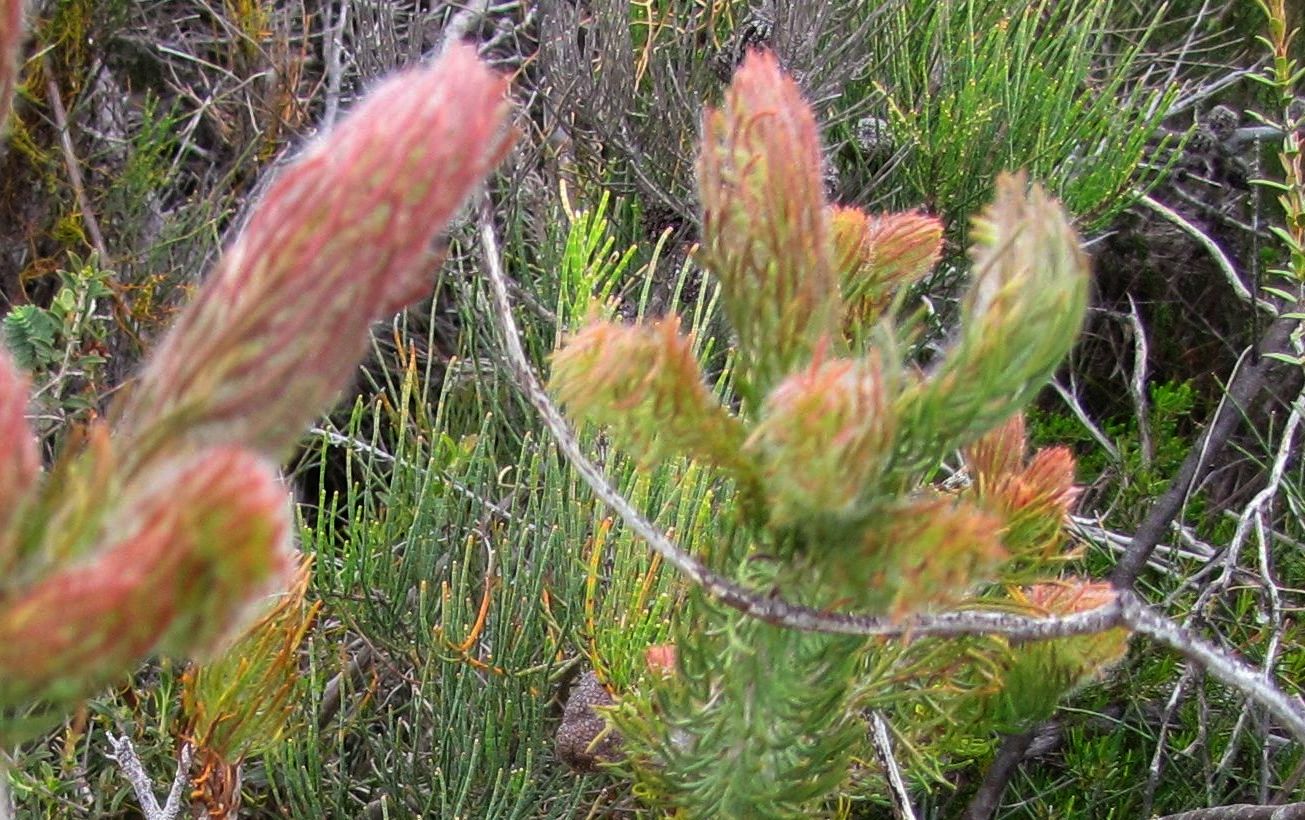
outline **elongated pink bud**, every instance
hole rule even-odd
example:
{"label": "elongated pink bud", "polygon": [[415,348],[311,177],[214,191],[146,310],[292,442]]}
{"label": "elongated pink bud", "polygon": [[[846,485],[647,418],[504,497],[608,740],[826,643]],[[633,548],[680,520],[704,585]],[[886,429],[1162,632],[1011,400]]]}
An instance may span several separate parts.
{"label": "elongated pink bud", "polygon": [[785,374],[808,360],[822,340],[837,334],[838,283],[833,270],[830,218],[824,199],[818,131],[812,113],[793,80],[783,74],[773,53],[753,52],[747,56],[727,92],[723,108],[706,112],[698,177],[703,216],[702,259],[722,283],[725,309],[739,337],[744,396],[754,403]]}
{"label": "elongated pink bud", "polygon": [[28,398],[28,380],[17,368],[7,353],[0,349],[0,572],[8,567],[15,545],[14,525],[30,497],[40,473],[40,462],[35,439],[24,417]]}
{"label": "elongated pink bud", "polygon": [[1065,539],[1064,525],[1076,495],[1074,483],[1075,461],[1067,447],[1040,448],[1027,463],[1025,457],[1026,443],[1023,415],[1018,413],[1002,425],[987,433],[964,450],[972,478],[970,493],[980,506],[1004,518],[1002,541],[1014,556],[1044,561],[1057,555]]}
{"label": "elongated pink bud", "polygon": [[744,448],[763,464],[765,489],[773,523],[785,524],[810,516],[855,514],[859,501],[876,482],[891,456],[895,427],[889,396],[894,386],[892,373],[886,374],[877,354],[861,360],[841,359],[818,361],[782,380],[766,399],[762,417]]}
{"label": "elongated pink bud", "polygon": [[404,73],[381,84],[335,129],[312,145],[272,186],[243,231],[160,346],[123,413],[121,431],[149,455],[176,438],[204,444],[234,441],[279,459],[304,428],[347,385],[365,352],[369,325],[420,297],[429,289],[436,257],[431,244],[470,192],[500,160],[511,140],[504,125],[506,81],[481,64],[469,46],[450,49],[434,66]]}
{"label": "elongated pink bud", "polygon": [[572,337],[554,356],[550,388],[575,416],[610,426],[647,464],[685,453],[745,473],[749,464],[742,458],[743,426],[709,390],[694,354],[692,338],[679,333],[680,317],[673,315],[648,325],[625,325],[603,321],[593,321]]}
{"label": "elongated pink bud", "polygon": [[181,459],[156,463],[129,489],[123,505],[106,525],[107,545],[83,561],[57,569],[30,586],[0,595],[0,705],[16,705],[37,697],[56,702],[71,700],[106,683],[156,649],[179,654],[203,653],[237,628],[253,603],[286,581],[293,566],[286,492],[274,469],[258,456],[233,448],[213,448]]}
{"label": "elongated pink bud", "polygon": [[23,0],[0,0],[0,134],[4,134],[4,128],[10,109],[15,86],[18,67],[18,60],[23,37]]}

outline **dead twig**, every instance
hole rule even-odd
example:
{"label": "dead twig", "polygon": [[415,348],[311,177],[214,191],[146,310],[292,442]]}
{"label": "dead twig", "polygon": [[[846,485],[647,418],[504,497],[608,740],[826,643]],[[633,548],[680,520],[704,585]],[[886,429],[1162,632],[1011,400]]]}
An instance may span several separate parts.
{"label": "dead twig", "polygon": [[154,794],[152,784],[139,759],[129,738],[125,734],[118,738],[109,732],[108,738],[114,751],[110,758],[116,761],[124,776],[132,786],[146,820],[175,820],[182,808],[182,798],[188,784],[192,750],[189,744],[182,744],[173,781],[165,803],[161,808]]}
{"label": "dead twig", "polygon": [[1186,233],[1205,249],[1221,272],[1236,296],[1244,302],[1252,306],[1273,316],[1277,307],[1267,300],[1255,298],[1237,273],[1232,263],[1217,243],[1182,215],[1150,196],[1137,191],[1138,201],[1178,227]]}
{"label": "dead twig", "polygon": [[1183,671],[1166,704],[1157,733],[1156,748],[1153,754],[1145,787],[1142,814],[1150,817],[1155,792],[1162,770],[1167,737],[1173,716],[1180,704],[1184,693],[1195,676],[1193,668],[1189,667]]}
{"label": "dead twig", "polygon": [[375,653],[370,643],[364,643],[357,653],[351,656],[347,667],[333,677],[324,687],[318,708],[317,723],[319,730],[327,727],[341,708],[345,689],[360,685],[366,672],[373,664]]}
{"label": "dead twig", "polygon": [[1154,458],[1155,448],[1151,433],[1149,413],[1149,400],[1147,395],[1148,363],[1149,354],[1145,328],[1133,297],[1128,294],[1129,310],[1128,316],[1134,341],[1134,369],[1129,383],[1137,414],[1139,442],[1143,466],[1149,468]]}
{"label": "dead twig", "polygon": [[1305,803],[1294,803],[1285,805],[1276,805],[1235,804],[1182,812],[1157,818],[1157,820],[1305,820]]}
{"label": "dead twig", "polygon": [[1122,460],[1118,448],[1095,422],[1091,418],[1079,400],[1071,372],[1071,383],[1069,387],[1062,385],[1059,379],[1053,379],[1050,385],[1061,397],[1080,422],[1093,438],[1107,453],[1114,463],[1118,463]]}
{"label": "dead twig", "polygon": [[916,816],[910,800],[910,795],[902,776],[900,768],[893,753],[891,737],[888,724],[879,711],[873,711],[870,715],[872,741],[880,762],[884,769],[889,788],[889,793],[892,804],[894,816],[898,820],[916,820]]}

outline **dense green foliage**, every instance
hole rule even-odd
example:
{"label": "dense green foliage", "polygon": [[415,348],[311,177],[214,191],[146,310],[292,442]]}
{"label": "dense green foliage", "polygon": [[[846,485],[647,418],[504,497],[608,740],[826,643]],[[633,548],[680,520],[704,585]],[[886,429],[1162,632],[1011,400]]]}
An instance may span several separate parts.
{"label": "dense green foliage", "polygon": [[[1027,433],[1033,448],[1072,447],[1080,488],[1072,552],[1009,565],[984,595],[1019,609],[1010,591],[1055,575],[1106,577],[1217,411],[1235,363],[1271,317],[1237,300],[1207,250],[1137,200],[1147,190],[1224,247],[1242,281],[1290,315],[1302,268],[1299,139],[1201,144],[1214,105],[1230,105],[1244,130],[1267,122],[1289,132],[1302,42],[1273,38],[1254,3],[1025,2],[749,3],[742,0],[500,4],[463,16],[462,4],[186,3],[30,2],[30,33],[0,167],[0,291],[4,344],[33,380],[29,418],[47,463],[80,447],[85,426],[118,410],[133,373],[286,151],[383,74],[435,49],[450,26],[514,79],[521,140],[487,187],[528,355],[540,372],[596,317],[645,327],[675,311],[685,340],[678,363],[702,375],[693,400],[754,425],[774,411],[767,394],[816,344],[758,370],[745,355],[779,336],[757,281],[741,286],[718,263],[736,248],[705,246],[693,179],[703,105],[720,106],[728,78],[749,46],[772,46],[817,110],[830,199],[869,210],[924,208],[945,226],[939,266],[874,306],[897,320],[850,336],[856,354],[880,346],[900,357],[900,370],[1001,384],[1001,397],[921,388],[902,404],[902,445],[851,516],[801,520],[802,465],[842,463],[827,449],[745,465],[707,422],[706,447],[684,451],[666,442],[690,440],[662,409],[617,403],[646,433],[583,424],[579,440],[622,493],[687,551],[720,573],[819,607],[905,612],[911,572],[876,567],[902,586],[874,587],[838,551],[886,507],[867,502],[937,487],[961,493],[959,450],[1031,399]],[[892,799],[868,729],[872,714],[885,720],[918,817],[961,817],[1010,735],[1039,734],[1000,800],[1002,818],[1138,817],[1230,803],[1300,800],[1305,757],[1281,726],[1171,652],[1141,643],[1111,673],[1060,699],[1089,675],[1051,650],[982,637],[888,642],[794,632],[748,618],[690,587],[601,503],[559,451],[505,366],[473,217],[455,217],[430,300],[373,328],[370,360],[338,411],[316,423],[286,467],[311,578],[279,658],[252,699],[271,704],[229,769],[197,761],[209,810],[234,771],[243,817],[553,817],[685,815],[887,817]],[[1246,422],[1189,495],[1137,587],[1157,606],[1295,688],[1305,664],[1295,610],[1305,583],[1305,481],[1298,454],[1300,369],[1287,362],[1245,412]],[[137,817],[137,799],[110,757],[108,734],[130,736],[147,771],[166,788],[180,743],[197,737],[195,682],[181,659],[161,657],[86,700],[51,734],[4,750],[9,789],[22,817]],[[1084,336],[1059,376],[1069,402],[1038,387],[1065,350],[1040,348],[1058,303],[1043,267],[1025,285],[1041,302],[1006,327],[967,334],[981,314],[961,287],[996,262],[966,255],[1000,172],[1019,167],[1064,202],[1097,267]],[[610,714],[629,757],[584,774],[567,767],[553,747],[568,695],[591,668],[619,701]],[[1012,366],[975,373],[948,356],[954,345]],[[791,440],[755,427],[746,446],[790,455]],[[1267,87],[1243,76],[1269,54]],[[256,640],[224,659],[231,679]],[[896,510],[901,519],[938,512],[924,505]],[[1214,290],[1215,308],[1184,301]]]}

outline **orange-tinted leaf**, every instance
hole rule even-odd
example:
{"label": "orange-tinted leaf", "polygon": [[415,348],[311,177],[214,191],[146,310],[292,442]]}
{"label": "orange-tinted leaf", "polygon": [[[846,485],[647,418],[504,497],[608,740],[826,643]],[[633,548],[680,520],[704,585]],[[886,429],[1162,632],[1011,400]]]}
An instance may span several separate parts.
{"label": "orange-tinted leaf", "polygon": [[[1071,691],[1097,677],[1123,657],[1127,650],[1129,635],[1128,630],[1117,628],[1094,634],[1014,646],[1012,662],[1006,671],[1003,690],[993,698],[991,708],[993,719],[1005,731],[1018,730],[1050,716],[1061,699]],[[1057,582],[1040,584],[1014,592],[1014,602],[1043,616],[1062,616],[1094,610],[1113,601],[1116,593],[1109,584],[1076,577]]]}
{"label": "orange-tinted leaf", "polygon": [[850,333],[868,326],[879,318],[900,289],[920,279],[932,270],[941,255],[943,226],[937,218],[920,213],[888,213],[867,218],[855,265],[843,269],[842,294],[845,307],[844,324]]}
{"label": "orange-tinted leaf", "polygon": [[[934,496],[915,499],[891,510],[868,528],[854,560],[864,561],[864,567],[848,565],[841,573],[866,585],[862,596],[866,603],[898,617],[962,600],[971,594],[975,584],[990,581],[995,570],[1008,555],[1000,540],[1001,520],[972,505],[948,497]],[[863,581],[860,575],[866,572],[871,574]]]}
{"label": "orange-tinted leaf", "polygon": [[840,282],[844,283],[859,269],[863,256],[863,247],[869,222],[869,218],[865,212],[855,207],[833,205],[829,210],[833,252],[832,261],[835,271],[840,275]]}
{"label": "orange-tinted leaf", "polygon": [[974,481],[970,493],[980,505],[1000,515],[1005,521],[1003,540],[1014,555],[1046,559],[1056,555],[1063,540],[1063,527],[1076,495],[1074,483],[1075,461],[1069,450],[1063,447],[1042,448],[1026,465],[1024,459],[1025,441],[1022,415],[1017,414],[1000,427],[979,439],[964,452]]}
{"label": "orange-tinted leaf", "polygon": [[1017,413],[1002,424],[986,433],[965,449],[965,458],[974,480],[981,484],[990,484],[1005,475],[1015,472],[1023,468],[1026,445],[1025,427],[1023,413]]}
{"label": "orange-tinted leaf", "polygon": [[310,574],[310,562],[303,560],[289,589],[275,598],[271,608],[241,634],[232,645],[206,661],[191,666],[183,677],[182,708],[188,722],[187,735],[196,748],[213,756],[215,762],[237,764],[246,757],[267,749],[281,737],[295,707],[296,682],[300,679],[300,648],[318,607],[304,605]]}
{"label": "orange-tinted leaf", "polygon": [[1029,607],[1049,616],[1063,616],[1091,611],[1114,602],[1117,596],[1115,590],[1109,583],[1077,578],[1071,578],[1063,581],[1033,585],[1023,590],[1018,600]]}

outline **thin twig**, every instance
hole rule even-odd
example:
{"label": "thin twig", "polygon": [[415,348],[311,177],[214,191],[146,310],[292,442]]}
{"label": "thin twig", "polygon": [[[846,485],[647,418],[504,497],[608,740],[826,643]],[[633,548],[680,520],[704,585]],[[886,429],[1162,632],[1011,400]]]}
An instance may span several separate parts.
{"label": "thin twig", "polygon": [[962,820],[990,820],[1000,807],[1002,796],[1010,780],[1018,769],[1037,733],[1035,729],[1024,732],[1006,736],[1003,741],[985,775],[984,780],[967,806]]}
{"label": "thin twig", "polygon": [[[1172,561],[1187,561],[1203,564],[1207,563],[1217,553],[1214,549],[1196,540],[1186,533],[1180,531],[1179,537],[1188,542],[1188,548],[1161,544],[1157,546],[1148,562],[1150,568],[1175,577],[1186,577],[1178,566],[1159,560],[1159,554]],[[1111,531],[1102,526],[1099,521],[1080,516],[1071,516],[1068,522],[1070,532],[1104,549],[1121,554],[1126,553],[1132,537],[1126,534]]]}
{"label": "thin twig", "polygon": [[916,820],[916,815],[911,803],[909,791],[906,786],[892,749],[892,743],[888,725],[880,712],[872,710],[870,717],[872,741],[881,764],[884,768],[894,815],[899,820]]}
{"label": "thin twig", "polygon": [[1155,791],[1158,785],[1163,765],[1168,732],[1173,716],[1181,702],[1182,696],[1194,677],[1193,667],[1188,666],[1183,672],[1170,695],[1163,712],[1157,734],[1156,745],[1152,758],[1144,791],[1141,815],[1150,817]]}
{"label": "thin twig", "polygon": [[1217,243],[1182,215],[1150,196],[1137,190],[1138,201],[1178,227],[1194,239],[1205,249],[1221,272],[1235,294],[1240,300],[1272,315],[1276,312],[1275,306],[1267,300],[1255,299],[1250,291],[1242,281],[1227,256]]}
{"label": "thin twig", "polygon": [[1305,820],[1305,803],[1295,803],[1284,805],[1271,805],[1237,804],[1187,811],[1157,818],[1157,820]]}
{"label": "thin twig", "polygon": [[82,219],[93,246],[99,256],[100,265],[108,264],[109,258],[105,242],[90,202],[87,196],[80,169],[80,163],[75,153],[70,133],[67,112],[64,106],[48,60],[43,64],[43,70],[47,77],[47,99],[51,107],[59,137],[61,149],[72,189],[81,213]]}
{"label": "thin twig", "polygon": [[350,657],[347,667],[333,677],[325,686],[320,700],[317,717],[318,730],[324,730],[342,707],[344,688],[357,686],[361,683],[366,669],[372,665],[375,654],[373,647],[365,642],[357,653]]}
{"label": "thin twig", "polygon": [[8,785],[8,770],[9,762],[7,754],[0,763],[0,820],[13,820],[16,816],[13,798]]}
{"label": "thin twig", "polygon": [[1149,411],[1149,402],[1146,389],[1148,376],[1147,364],[1149,356],[1145,328],[1133,297],[1129,293],[1128,298],[1130,310],[1128,315],[1134,340],[1134,363],[1133,372],[1129,383],[1137,414],[1139,441],[1143,467],[1149,468],[1154,458],[1155,450],[1150,428]]}
{"label": "thin twig", "polygon": [[324,33],[324,44],[326,68],[326,83],[324,97],[324,106],[320,129],[323,133],[334,125],[339,110],[343,72],[342,57],[344,49],[343,42],[343,34],[352,0],[341,0],[337,18],[331,20],[331,3],[326,5],[326,29]]}
{"label": "thin twig", "polygon": [[179,756],[172,785],[163,809],[163,820],[169,820],[178,816],[182,808],[182,802],[189,784],[189,776],[193,750],[189,743],[183,743]]}
{"label": "thin twig", "polygon": [[[1168,75],[1163,82],[1163,87],[1173,87],[1177,86],[1180,67],[1185,67],[1189,61],[1189,54],[1196,46],[1198,32],[1203,30],[1203,24],[1209,11],[1209,0],[1205,0],[1194,17],[1189,18],[1190,23],[1187,34],[1181,46],[1173,55],[1173,60]],[[1157,95],[1147,110],[1148,117],[1154,113],[1155,109],[1164,99],[1165,95]]]}
{"label": "thin twig", "polygon": [[323,439],[332,446],[339,446],[349,450],[365,454],[382,462],[391,464],[396,463],[395,457],[382,449],[355,437],[351,437],[334,431],[327,430],[317,426],[309,427],[308,433]]}
{"label": "thin twig", "polygon": [[1252,65],[1245,68],[1234,70],[1215,81],[1203,84],[1194,92],[1177,100],[1165,113],[1166,120],[1197,105],[1203,101],[1213,97],[1224,89],[1240,82],[1245,78],[1257,73],[1268,61],[1268,57],[1261,57]]}
{"label": "thin twig", "polygon": [[[1281,594],[1272,572],[1272,563],[1270,555],[1271,537],[1266,531],[1267,511],[1261,511],[1256,520],[1256,527],[1260,568],[1264,586],[1268,594],[1269,623],[1271,627],[1270,638],[1262,665],[1265,680],[1272,680],[1285,630]],[[1267,743],[1260,744],[1261,765],[1260,800],[1265,803],[1269,798],[1269,783],[1271,744]]]}
{"label": "thin twig", "polygon": [[1286,779],[1282,781],[1281,785],[1271,801],[1272,803],[1279,804],[1290,796],[1296,793],[1296,790],[1305,774],[1305,760],[1300,760]]}
{"label": "thin twig", "polygon": [[474,25],[478,24],[487,13],[489,8],[489,0],[469,0],[449,21],[441,35],[438,52],[442,54],[449,46],[463,40]]}
{"label": "thin twig", "polygon": [[1050,384],[1053,389],[1059,394],[1066,404],[1093,438],[1107,453],[1113,462],[1118,463],[1122,459],[1117,447],[1091,418],[1081,404],[1072,385],[1068,388],[1061,384],[1059,379],[1053,379]]}
{"label": "thin twig", "polygon": [[[1240,757],[1242,740],[1251,716],[1251,703],[1244,703],[1239,711],[1238,717],[1224,747],[1219,760],[1213,771],[1213,776],[1207,776],[1207,802],[1214,802],[1212,795],[1222,788],[1228,776],[1235,774],[1244,774],[1243,768],[1234,764]],[[1208,751],[1208,745],[1204,748]]]}

